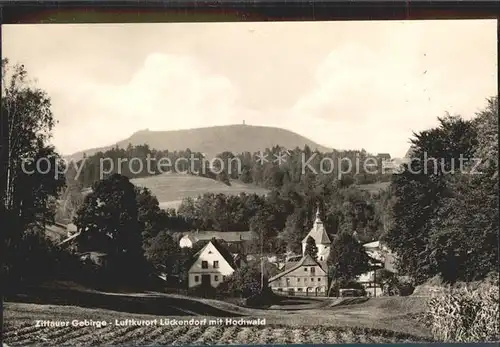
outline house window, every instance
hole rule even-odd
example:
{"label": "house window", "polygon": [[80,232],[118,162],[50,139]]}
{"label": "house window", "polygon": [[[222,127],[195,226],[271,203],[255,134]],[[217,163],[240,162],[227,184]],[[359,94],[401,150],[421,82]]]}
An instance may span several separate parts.
{"label": "house window", "polygon": [[304,278],[304,282],[307,282],[307,278]]}
{"label": "house window", "polygon": [[219,261],[213,261],[213,267],[215,268],[219,268]]}
{"label": "house window", "polygon": [[300,278],[297,278],[297,282],[300,282]]}
{"label": "house window", "polygon": [[314,282],[314,278],[311,278],[311,281]]}
{"label": "house window", "polygon": [[194,280],[195,282],[199,282],[199,276],[194,276]]}
{"label": "house window", "polygon": [[219,279],[218,275],[214,275],[214,280],[215,282],[219,281]]}
{"label": "house window", "polygon": [[315,269],[313,266],[311,269],[311,273],[314,274],[315,273]]}
{"label": "house window", "polygon": [[283,292],[283,289],[282,288],[278,288],[278,292]]}
{"label": "house window", "polygon": [[298,288],[298,291],[301,292],[303,291],[303,288]]}
{"label": "house window", "polygon": [[307,266],[306,268],[305,266],[304,271],[307,272],[308,270]]}
{"label": "house window", "polygon": [[318,278],[318,282],[322,281],[321,280],[321,278]]}
{"label": "house window", "polygon": [[222,276],[222,281],[225,281],[226,280],[226,276]]}
{"label": "house window", "polygon": [[202,261],[202,269],[208,269],[208,262],[206,261]]}

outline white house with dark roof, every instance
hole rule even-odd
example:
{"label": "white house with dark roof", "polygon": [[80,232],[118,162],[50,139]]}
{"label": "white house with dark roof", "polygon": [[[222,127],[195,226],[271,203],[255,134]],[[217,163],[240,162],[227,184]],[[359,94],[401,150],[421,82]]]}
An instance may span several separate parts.
{"label": "white house with dark roof", "polygon": [[232,254],[215,240],[211,240],[197,253],[194,255],[192,264],[188,271],[188,287],[194,287],[203,284],[209,284],[213,287],[217,287],[221,283],[237,269],[239,265],[238,255]]}
{"label": "white house with dark roof", "polygon": [[316,246],[318,250],[317,257],[318,261],[326,261],[328,257],[330,251],[331,241],[325,229],[320,217],[318,208],[315,221],[313,227],[310,231],[302,241],[302,254],[304,257],[307,244],[307,240],[310,236],[315,240]]}

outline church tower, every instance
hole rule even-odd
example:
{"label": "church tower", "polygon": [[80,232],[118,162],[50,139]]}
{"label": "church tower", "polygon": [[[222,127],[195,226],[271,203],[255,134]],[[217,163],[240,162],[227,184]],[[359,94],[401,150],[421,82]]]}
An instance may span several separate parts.
{"label": "church tower", "polygon": [[304,256],[308,238],[311,237],[313,238],[316,244],[318,250],[318,254],[317,261],[326,261],[330,251],[331,241],[325,229],[322,221],[320,217],[319,206],[316,213],[316,217],[314,222],[313,227],[307,235],[302,241],[302,251]]}

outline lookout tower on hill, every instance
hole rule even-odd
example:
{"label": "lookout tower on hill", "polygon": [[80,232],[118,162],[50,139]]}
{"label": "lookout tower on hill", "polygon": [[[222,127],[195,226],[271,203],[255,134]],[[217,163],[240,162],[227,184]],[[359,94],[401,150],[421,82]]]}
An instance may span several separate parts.
{"label": "lookout tower on hill", "polygon": [[307,235],[302,241],[302,249],[303,255],[305,255],[305,251],[307,244],[307,240],[310,236],[313,238],[316,244],[318,251],[318,261],[325,261],[328,256],[330,251],[331,241],[325,229],[322,221],[320,217],[319,207],[318,207],[315,220],[313,227]]}

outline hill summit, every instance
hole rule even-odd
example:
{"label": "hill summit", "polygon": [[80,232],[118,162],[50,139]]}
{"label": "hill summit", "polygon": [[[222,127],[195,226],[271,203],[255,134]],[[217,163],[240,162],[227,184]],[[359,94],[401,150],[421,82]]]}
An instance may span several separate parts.
{"label": "hill summit", "polygon": [[312,150],[331,151],[331,149],[317,144],[309,139],[291,131],[275,127],[257,126],[240,124],[242,125],[232,125],[168,131],[152,131],[148,129],[137,131],[128,138],[110,146],[90,149],[75,153],[66,158],[80,161],[84,153],[89,156],[101,151],[105,151],[117,146],[124,149],[130,144],[134,146],[146,144],[151,148],[158,150],[167,150],[172,151],[189,149],[193,151],[205,153],[209,159],[225,151],[230,151],[236,154],[246,151],[253,153],[278,145],[289,149],[302,148],[307,144]]}

